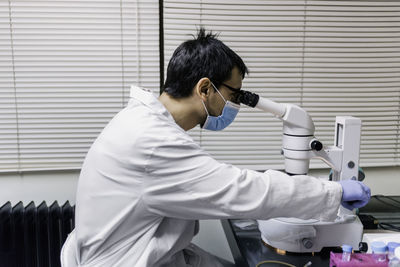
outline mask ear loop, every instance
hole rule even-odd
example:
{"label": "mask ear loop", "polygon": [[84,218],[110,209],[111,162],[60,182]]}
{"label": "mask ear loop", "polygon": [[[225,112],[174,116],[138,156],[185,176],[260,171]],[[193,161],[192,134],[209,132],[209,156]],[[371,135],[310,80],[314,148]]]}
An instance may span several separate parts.
{"label": "mask ear loop", "polygon": [[202,141],[202,134],[204,125],[206,124],[209,119],[210,116],[203,100],[201,100],[202,103],[207,114],[207,116],[206,120],[201,128],[200,137],[200,144]]}
{"label": "mask ear loop", "polygon": [[201,100],[207,114],[209,116],[208,110],[207,109],[203,100]]}
{"label": "mask ear loop", "polygon": [[210,81],[212,85],[214,88],[222,98],[223,99],[226,104],[227,102],[223,96],[212,82]]}
{"label": "mask ear loop", "polygon": [[[225,103],[227,102],[220,92],[219,91],[211,81],[210,81],[215,90],[217,91],[224,101]],[[207,114],[209,116],[208,110],[207,109],[203,100],[201,100]]]}

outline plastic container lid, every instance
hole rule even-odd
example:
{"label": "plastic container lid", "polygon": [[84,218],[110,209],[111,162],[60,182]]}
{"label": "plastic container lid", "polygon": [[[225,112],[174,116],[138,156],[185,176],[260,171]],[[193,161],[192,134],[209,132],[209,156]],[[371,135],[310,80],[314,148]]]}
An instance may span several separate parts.
{"label": "plastic container lid", "polygon": [[397,247],[394,252],[396,258],[400,259],[400,247]]}
{"label": "plastic container lid", "polygon": [[400,243],[394,242],[389,242],[387,246],[388,246],[388,250],[391,252],[394,252],[395,248],[400,246]]}
{"label": "plastic container lid", "polygon": [[351,253],[352,251],[352,246],[344,244],[343,246],[342,244],[342,248],[343,252],[347,252]]}
{"label": "plastic container lid", "polygon": [[383,253],[387,251],[387,247],[385,243],[380,241],[375,241],[371,243],[371,248],[373,253],[374,252]]}

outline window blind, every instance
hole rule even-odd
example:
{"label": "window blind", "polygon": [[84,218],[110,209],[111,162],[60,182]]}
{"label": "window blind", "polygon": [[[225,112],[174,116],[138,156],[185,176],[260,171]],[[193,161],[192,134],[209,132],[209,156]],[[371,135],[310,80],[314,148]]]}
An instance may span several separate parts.
{"label": "window blind", "polygon": [[14,171],[60,169],[79,169],[88,149],[103,127],[126,103],[129,97],[129,86],[134,83],[159,92],[159,35],[158,0],[122,0],[118,1],[108,0],[51,0],[33,1],[9,0],[0,2],[0,171]]}
{"label": "window blind", "polygon": [[[165,66],[176,47],[183,41],[189,39],[201,25],[220,34],[219,38],[240,55],[250,69],[250,75],[243,81],[243,89],[252,91],[278,102],[296,104],[306,109],[313,118],[316,128],[315,136],[327,146],[333,145],[335,116],[342,115],[349,115],[361,118],[362,126],[360,166],[400,166],[399,126],[400,120],[400,1],[259,1],[229,0],[214,1],[210,0],[165,0],[164,5],[164,20]],[[202,146],[219,160],[242,167],[263,170],[270,168],[283,169],[283,159],[280,154],[282,130],[282,123],[271,115],[243,106],[234,123],[222,132],[210,132],[196,128],[190,133]],[[318,160],[312,160],[311,168],[328,167]]]}

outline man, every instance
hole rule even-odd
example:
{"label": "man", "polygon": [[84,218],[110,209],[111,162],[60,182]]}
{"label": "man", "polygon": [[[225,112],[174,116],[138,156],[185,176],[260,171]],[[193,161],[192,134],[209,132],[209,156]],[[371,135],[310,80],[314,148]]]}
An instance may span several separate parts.
{"label": "man", "polygon": [[275,217],[293,217],[309,219],[331,220],[335,218],[340,203],[347,204],[349,208],[360,207],[368,202],[370,192],[368,188],[359,182],[351,181],[343,185],[306,176],[291,177],[281,172],[269,170],[264,173],[243,169],[216,161],[185,133],[197,125],[209,130],[222,130],[232,121],[239,109],[239,91],[247,69],[241,58],[213,35],[205,33],[201,28],[196,39],[185,42],[178,47],[169,62],[164,90],[158,99],[150,92],[139,88],[133,88],[128,105],[111,120],[94,143],[86,156],[79,179],[76,206],[76,228],[68,237],[61,256],[64,267],[77,266],[177,266],[223,266],[218,259],[193,245],[191,241],[197,230],[196,220],[205,219],[238,218],[267,219]]}

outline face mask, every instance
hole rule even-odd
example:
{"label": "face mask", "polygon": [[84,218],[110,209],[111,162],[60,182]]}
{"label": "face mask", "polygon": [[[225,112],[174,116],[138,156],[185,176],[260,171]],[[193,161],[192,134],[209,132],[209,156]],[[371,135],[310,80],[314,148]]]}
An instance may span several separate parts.
{"label": "face mask", "polygon": [[216,131],[222,130],[227,127],[227,126],[233,122],[241,106],[230,101],[226,101],[222,95],[214,85],[212,82],[212,85],[222,98],[224,100],[225,104],[221,115],[217,117],[213,116],[210,116],[206,107],[203,101],[202,102],[208,116],[202,128],[204,129]]}

